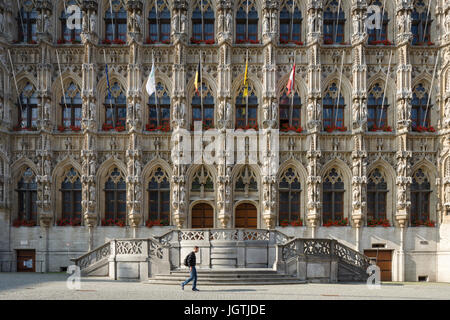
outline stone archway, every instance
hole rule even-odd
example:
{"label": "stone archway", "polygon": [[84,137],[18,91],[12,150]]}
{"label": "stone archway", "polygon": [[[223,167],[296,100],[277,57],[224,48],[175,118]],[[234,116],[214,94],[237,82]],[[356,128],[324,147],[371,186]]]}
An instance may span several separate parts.
{"label": "stone archway", "polygon": [[192,207],[191,214],[192,212],[192,219],[191,224],[192,228],[214,228],[214,213],[213,209],[209,204],[205,203],[198,203]]}
{"label": "stone archway", "polygon": [[242,203],[237,206],[235,210],[235,227],[238,228],[247,228],[256,229],[257,227],[257,210],[255,206],[253,204],[249,203]]}

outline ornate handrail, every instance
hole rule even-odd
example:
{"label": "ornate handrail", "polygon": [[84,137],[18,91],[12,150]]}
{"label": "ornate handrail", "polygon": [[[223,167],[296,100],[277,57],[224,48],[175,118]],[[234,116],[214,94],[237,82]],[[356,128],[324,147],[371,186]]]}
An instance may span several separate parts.
{"label": "ornate handrail", "polygon": [[334,250],[333,250],[336,256],[337,256],[342,260],[354,266],[363,268],[365,270],[369,267],[370,263],[370,259],[366,256],[362,254],[361,253],[341,244],[335,240],[334,245]]}
{"label": "ornate handrail", "polygon": [[95,263],[101,260],[108,258],[111,253],[111,248],[110,241],[109,241],[104,244],[79,257],[77,258],[71,259],[71,261],[74,261],[75,265],[79,266],[81,270],[82,270]]}

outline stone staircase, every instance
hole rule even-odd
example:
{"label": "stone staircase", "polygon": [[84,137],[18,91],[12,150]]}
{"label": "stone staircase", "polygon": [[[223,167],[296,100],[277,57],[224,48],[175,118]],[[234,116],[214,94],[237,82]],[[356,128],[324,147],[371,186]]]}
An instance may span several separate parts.
{"label": "stone staircase", "polygon": [[200,249],[197,256],[198,283],[204,285],[249,285],[294,284],[310,282],[330,283],[345,282],[365,282],[369,276],[366,272],[370,262],[368,257],[332,239],[294,239],[276,230],[221,229],[173,230],[161,236],[142,239],[114,239],[76,259],[71,259],[80,267],[82,276],[106,276],[112,279],[134,279],[150,283],[178,285],[189,276],[188,269],[181,263],[195,245]]}
{"label": "stone staircase", "polygon": [[[266,268],[251,268],[247,269],[197,269],[198,278],[197,285],[270,285],[293,284],[307,283],[303,281],[293,276],[278,273],[274,270]],[[172,270],[169,275],[156,275],[152,278],[148,280],[148,283],[156,284],[179,285],[189,277],[189,271],[186,269]]]}

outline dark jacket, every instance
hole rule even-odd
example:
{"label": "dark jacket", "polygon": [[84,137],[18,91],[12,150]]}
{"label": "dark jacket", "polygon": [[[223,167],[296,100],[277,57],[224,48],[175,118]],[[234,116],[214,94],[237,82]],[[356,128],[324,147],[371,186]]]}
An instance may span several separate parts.
{"label": "dark jacket", "polygon": [[196,256],[194,251],[193,251],[188,255],[187,260],[187,262],[189,267],[193,267],[196,266]]}

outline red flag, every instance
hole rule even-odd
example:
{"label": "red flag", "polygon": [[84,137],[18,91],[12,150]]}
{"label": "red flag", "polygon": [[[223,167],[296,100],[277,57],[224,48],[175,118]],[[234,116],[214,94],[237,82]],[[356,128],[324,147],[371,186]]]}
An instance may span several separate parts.
{"label": "red flag", "polygon": [[293,68],[291,72],[287,86],[288,91],[287,94],[288,95],[290,94],[292,89],[293,89],[295,80],[295,64],[294,62]]}

